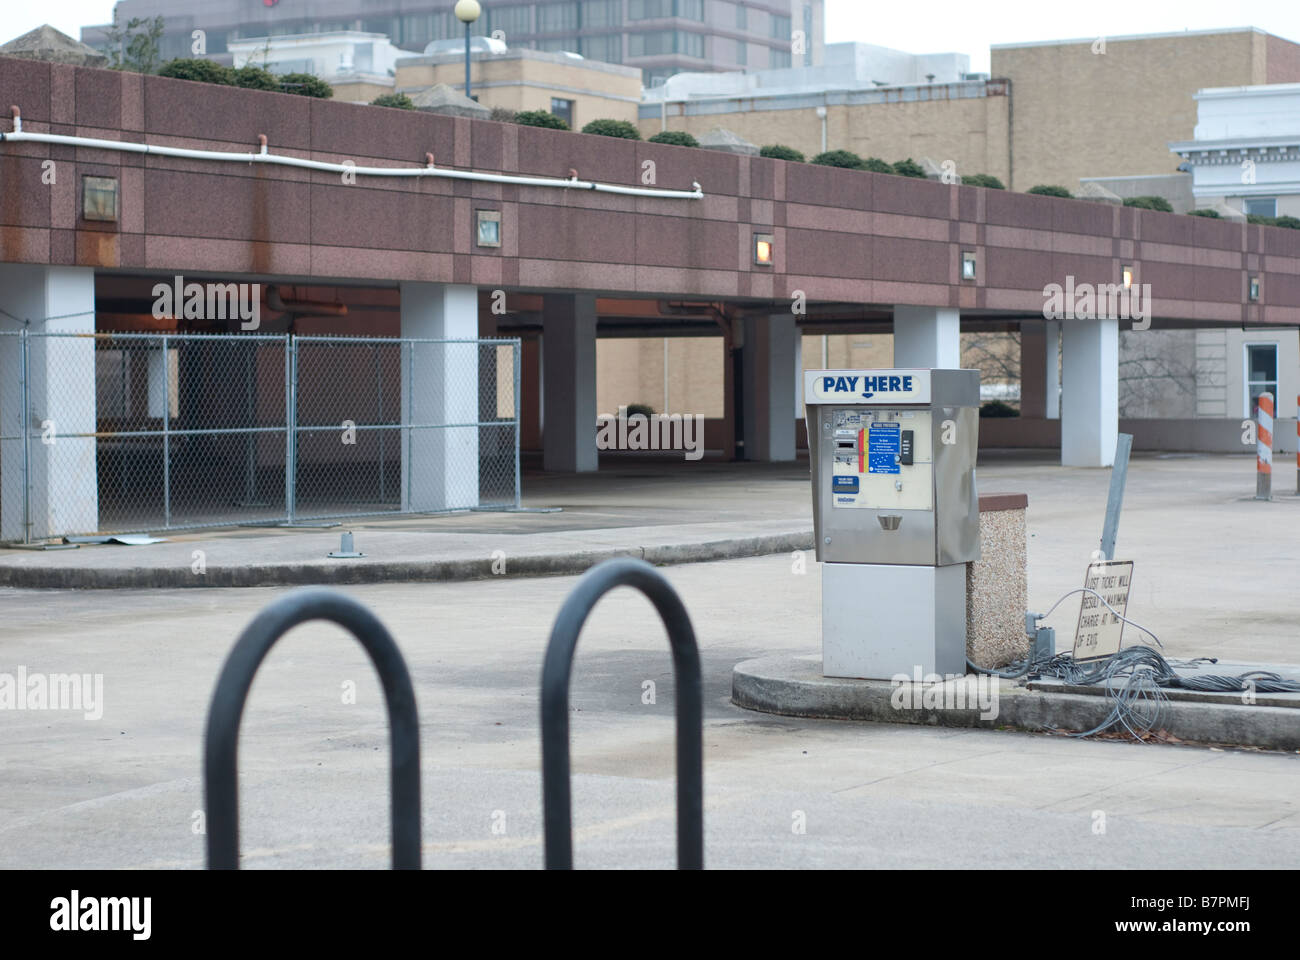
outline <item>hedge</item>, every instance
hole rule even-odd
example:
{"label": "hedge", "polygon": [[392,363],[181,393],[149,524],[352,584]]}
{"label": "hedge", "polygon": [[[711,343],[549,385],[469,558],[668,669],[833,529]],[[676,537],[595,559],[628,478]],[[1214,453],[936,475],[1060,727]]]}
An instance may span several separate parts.
{"label": "hedge", "polygon": [[249,65],[237,69],[233,69],[204,58],[176,58],[164,64],[159,70],[160,76],[221,85],[231,85],[245,88],[287,93],[323,99],[331,99],[333,92],[331,86],[312,74],[294,73],[278,76],[260,67]]}
{"label": "hedge", "polygon": [[856,154],[845,150],[834,150],[817,154],[810,161],[814,164],[850,169],[864,169],[864,160]]}
{"label": "hedge", "polygon": [[979,410],[979,418],[1012,418],[1020,416],[1020,410],[1001,401],[994,400],[984,403]]}
{"label": "hedge", "polygon": [[514,117],[514,123],[521,125],[561,130],[569,130],[567,122],[547,111],[539,110],[517,112]]}
{"label": "hedge", "polygon": [[305,73],[291,73],[280,76],[281,88],[282,92],[321,99],[330,99],[333,95],[332,87],[324,81],[314,75]]}
{"label": "hedge", "polygon": [[1038,185],[1029,189],[1027,193],[1031,194],[1065,198],[1073,198],[1072,193],[1065,187],[1054,185]]}
{"label": "hedge", "polygon": [[900,176],[925,179],[926,175],[921,165],[910,158],[893,163],[892,172]]}
{"label": "hedge", "polygon": [[699,143],[695,137],[686,131],[663,131],[649,138],[649,142],[687,147],[698,147]]}
{"label": "hedge", "polygon": [[799,151],[787,146],[781,145],[769,145],[763,146],[760,150],[760,156],[765,158],[778,159],[793,162],[805,162],[805,155]]}
{"label": "hedge", "polygon": [[972,174],[961,177],[963,185],[968,185],[1002,190],[1006,189],[1003,183],[996,176],[985,174]]}
{"label": "hedge", "polygon": [[1162,197],[1149,195],[1145,195],[1126,199],[1123,202],[1124,206],[1169,213],[1173,212],[1172,206],[1168,200]]}
{"label": "hedge", "polygon": [[222,85],[233,85],[234,79],[232,70],[214,61],[201,58],[195,59],[179,58],[166,62],[159,70],[159,76]]}
{"label": "hedge", "polygon": [[371,101],[371,105],[376,106],[408,110],[415,110],[415,105],[411,99],[405,94],[397,93],[391,94],[384,94]]}
{"label": "hedge", "polygon": [[635,125],[628,121],[608,119],[598,119],[590,122],[582,128],[582,132],[586,134],[634,140],[641,140],[640,132]]}
{"label": "hedge", "polygon": [[1272,217],[1251,214],[1247,216],[1248,223],[1262,225],[1275,226],[1290,229],[1300,229],[1300,219],[1287,215]]}
{"label": "hedge", "polygon": [[260,67],[249,65],[231,71],[231,81],[234,85],[242,88],[275,91],[280,91],[281,87],[279,78],[269,71]]}

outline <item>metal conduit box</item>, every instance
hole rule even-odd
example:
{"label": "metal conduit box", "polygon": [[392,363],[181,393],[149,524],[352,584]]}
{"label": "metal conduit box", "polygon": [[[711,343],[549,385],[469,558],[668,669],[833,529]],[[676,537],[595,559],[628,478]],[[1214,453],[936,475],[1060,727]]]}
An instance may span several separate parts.
{"label": "metal conduit box", "polygon": [[940,369],[807,370],[804,383],[812,487],[816,556],[823,564],[823,647],[824,675],[887,679],[899,674],[965,674],[965,563],[980,559],[978,497],[974,475],[978,443],[979,371]]}

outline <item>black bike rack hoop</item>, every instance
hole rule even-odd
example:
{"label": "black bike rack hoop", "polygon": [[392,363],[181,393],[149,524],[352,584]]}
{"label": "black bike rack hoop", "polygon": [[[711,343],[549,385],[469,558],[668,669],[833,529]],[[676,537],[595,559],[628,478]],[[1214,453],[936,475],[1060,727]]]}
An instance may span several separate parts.
{"label": "black bike rack hoop", "polygon": [[421,859],[419,728],[415,697],[406,663],[387,629],[366,606],[342,594],[322,588],[308,588],[292,592],[264,608],[243,631],[222,668],[210,705],[205,740],[204,775],[208,869],[239,869],[237,762],[238,734],[244,706],[256,672],[273,645],[292,628],[306,622],[322,619],[348,629],[365,649],[380,678],[386,702],[390,732],[390,780],[392,868],[397,869],[420,869]]}
{"label": "black bike rack hoop", "polygon": [[678,869],[703,869],[702,687],[700,660],[695,636],[684,604],[664,576],[651,565],[638,559],[613,559],[587,570],[565,601],[556,618],[545,655],[541,685],[541,720],[545,864],[547,869],[572,869],[572,809],[568,706],[572,665],[579,634],[593,607],[608,591],[620,586],[635,587],[653,603],[667,631],[673,659],[676,690],[677,851]]}

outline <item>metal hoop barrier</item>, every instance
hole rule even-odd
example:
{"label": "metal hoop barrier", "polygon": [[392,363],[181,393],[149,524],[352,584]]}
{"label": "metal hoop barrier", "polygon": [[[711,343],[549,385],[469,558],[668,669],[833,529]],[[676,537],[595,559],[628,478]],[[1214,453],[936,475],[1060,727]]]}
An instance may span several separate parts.
{"label": "metal hoop barrier", "polygon": [[585,573],[559,610],[546,651],[541,684],[541,720],[545,865],[547,869],[572,869],[572,804],[568,706],[572,665],[579,634],[592,609],[607,592],[622,585],[636,588],[653,603],[667,631],[673,659],[676,688],[677,856],[678,869],[703,869],[702,686],[699,653],[687,611],[675,590],[655,568],[641,560],[617,559],[604,562]]}
{"label": "metal hoop barrier", "polygon": [[419,869],[421,865],[421,834],[419,728],[415,697],[406,663],[388,631],[369,609],[353,599],[326,589],[310,588],[293,592],[264,608],[241,634],[223,667],[210,706],[205,737],[204,779],[209,869],[239,869],[237,765],[238,735],[243,709],[256,672],[273,645],[292,628],[308,621],[325,620],[347,629],[362,644],[379,675],[386,702],[390,732],[391,847],[393,869]]}

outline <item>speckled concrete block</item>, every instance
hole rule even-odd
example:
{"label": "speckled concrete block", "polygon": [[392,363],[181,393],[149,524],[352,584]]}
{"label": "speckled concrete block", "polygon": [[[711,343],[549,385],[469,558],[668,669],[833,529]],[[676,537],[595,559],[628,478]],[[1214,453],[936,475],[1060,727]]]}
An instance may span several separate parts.
{"label": "speckled concrete block", "polygon": [[1024,613],[1027,608],[1027,553],[1026,520],[1027,496],[1020,494],[992,494],[980,496],[981,560],[967,565],[967,655],[971,661],[983,667],[1000,667],[1028,655],[1029,639],[1024,632]]}

